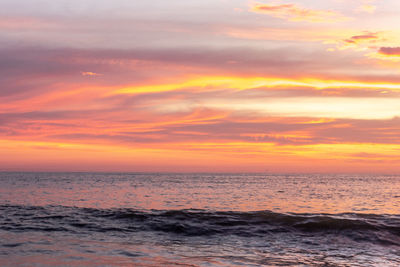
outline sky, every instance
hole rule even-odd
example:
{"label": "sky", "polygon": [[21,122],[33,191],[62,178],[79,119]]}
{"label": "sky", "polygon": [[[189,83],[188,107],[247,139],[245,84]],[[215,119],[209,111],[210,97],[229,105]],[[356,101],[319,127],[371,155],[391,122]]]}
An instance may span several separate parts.
{"label": "sky", "polygon": [[400,0],[271,0],[184,0],[1,0],[0,5],[0,170],[44,171],[265,172],[311,172],[400,173],[400,27]]}

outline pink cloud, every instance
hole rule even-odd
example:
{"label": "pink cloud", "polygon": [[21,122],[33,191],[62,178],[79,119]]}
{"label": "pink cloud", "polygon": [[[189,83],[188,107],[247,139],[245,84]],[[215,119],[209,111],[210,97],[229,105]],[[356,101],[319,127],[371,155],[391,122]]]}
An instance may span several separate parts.
{"label": "pink cloud", "polygon": [[384,55],[391,56],[400,56],[400,47],[382,47],[379,49],[379,53]]}
{"label": "pink cloud", "polygon": [[370,32],[365,32],[364,34],[356,35],[349,38],[345,40],[345,42],[354,44],[362,42],[371,42],[376,41],[380,39],[379,33],[375,32],[376,33]]}

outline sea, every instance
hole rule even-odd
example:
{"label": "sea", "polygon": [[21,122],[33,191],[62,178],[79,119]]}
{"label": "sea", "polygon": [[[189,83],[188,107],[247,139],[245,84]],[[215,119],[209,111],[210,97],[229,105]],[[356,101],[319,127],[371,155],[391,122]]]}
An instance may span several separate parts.
{"label": "sea", "polygon": [[268,266],[400,266],[400,175],[333,174],[237,174],[189,173],[182,174],[166,173],[74,173],[0,172],[0,266]]}

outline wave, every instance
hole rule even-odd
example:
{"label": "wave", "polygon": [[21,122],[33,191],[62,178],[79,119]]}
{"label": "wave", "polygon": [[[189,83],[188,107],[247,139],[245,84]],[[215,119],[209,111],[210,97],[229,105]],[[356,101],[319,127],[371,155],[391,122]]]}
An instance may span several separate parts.
{"label": "wave", "polygon": [[338,214],[280,213],[269,211],[241,212],[231,212],[196,210],[176,210],[160,211],[156,210],[144,211],[129,209],[102,209],[56,206],[34,206],[0,205],[0,230],[17,232],[34,231],[66,231],[71,233],[80,234],[90,232],[111,232],[126,233],[144,231],[160,232],[174,235],[195,236],[231,235],[254,238],[264,238],[271,235],[288,234],[300,234],[304,236],[314,236],[329,235],[342,236],[360,242],[371,242],[386,245],[400,246],[400,215],[388,215],[345,213]]}

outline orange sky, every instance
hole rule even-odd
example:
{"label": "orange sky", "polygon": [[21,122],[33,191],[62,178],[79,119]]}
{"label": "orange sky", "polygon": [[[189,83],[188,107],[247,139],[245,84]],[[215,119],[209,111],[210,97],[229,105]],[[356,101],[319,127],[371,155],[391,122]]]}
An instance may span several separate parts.
{"label": "orange sky", "polygon": [[373,172],[396,173],[400,171],[400,75],[399,1],[350,0],[306,1],[229,1],[225,0],[183,1],[135,1],[63,0],[57,1],[5,0],[0,3],[0,82],[0,170],[102,171],[253,172]]}

